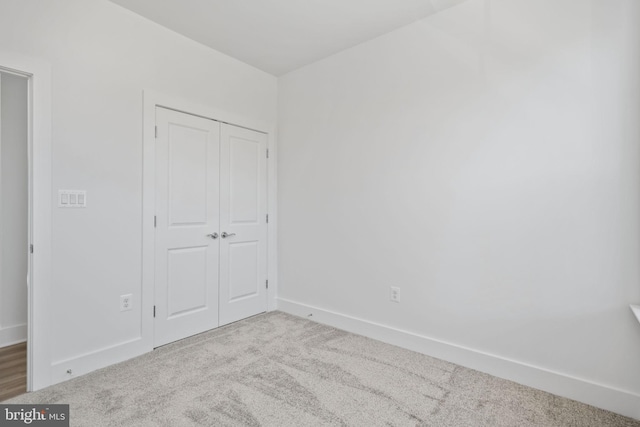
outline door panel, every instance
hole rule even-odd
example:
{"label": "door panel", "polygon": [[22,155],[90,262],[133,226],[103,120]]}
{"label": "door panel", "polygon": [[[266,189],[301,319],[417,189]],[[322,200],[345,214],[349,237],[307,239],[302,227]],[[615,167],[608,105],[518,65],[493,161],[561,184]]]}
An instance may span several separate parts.
{"label": "door panel", "polygon": [[229,176],[230,195],[234,195],[229,200],[230,219],[230,224],[241,223],[258,223],[258,211],[260,206],[259,193],[259,161],[261,145],[255,141],[238,138],[230,136],[228,141],[230,161]]}
{"label": "door panel", "polygon": [[220,168],[221,172],[220,195],[220,230],[231,235],[220,240],[220,324],[224,325],[265,311],[267,307],[266,292],[267,264],[267,234],[266,215],[267,211],[266,184],[267,171],[266,152],[267,137],[265,134],[226,124],[221,124],[221,147]]}
{"label": "door panel", "polygon": [[219,242],[206,235],[219,232],[219,142],[220,128],[217,122],[157,107],[156,112],[158,135],[156,141],[156,234],[155,299],[156,313],[154,333],[154,346],[158,346],[214,328],[218,326],[218,282]]}
{"label": "door panel", "polygon": [[250,241],[252,242],[232,243],[229,244],[229,289],[228,300],[232,302],[243,298],[255,296],[259,294],[260,287],[264,286],[260,276],[258,259],[260,254],[259,241]]}
{"label": "door panel", "polygon": [[173,125],[169,127],[169,202],[170,212],[169,221],[170,225],[205,224],[207,219],[207,150],[209,142],[207,133],[201,130]]}
{"label": "door panel", "polygon": [[188,248],[172,249],[168,251],[168,270],[167,291],[168,303],[167,318],[171,319],[181,315],[189,314],[195,311],[205,309],[207,305],[207,246],[203,246],[196,248]]}

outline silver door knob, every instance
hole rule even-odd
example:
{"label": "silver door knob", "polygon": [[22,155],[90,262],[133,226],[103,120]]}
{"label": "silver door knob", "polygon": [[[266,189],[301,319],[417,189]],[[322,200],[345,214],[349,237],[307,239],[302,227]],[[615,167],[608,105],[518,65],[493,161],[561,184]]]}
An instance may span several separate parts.
{"label": "silver door knob", "polygon": [[215,232],[211,234],[207,234],[206,237],[208,237],[212,239],[216,239],[218,238],[218,234],[219,233]]}
{"label": "silver door knob", "polygon": [[232,233],[222,232],[221,237],[224,238],[231,237],[236,235],[236,233]]}

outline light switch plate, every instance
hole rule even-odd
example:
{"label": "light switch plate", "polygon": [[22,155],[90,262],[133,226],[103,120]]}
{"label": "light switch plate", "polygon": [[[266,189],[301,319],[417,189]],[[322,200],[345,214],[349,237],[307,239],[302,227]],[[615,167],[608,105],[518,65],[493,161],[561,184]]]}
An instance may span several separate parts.
{"label": "light switch plate", "polygon": [[85,208],[87,199],[85,190],[58,190],[58,207],[65,208]]}

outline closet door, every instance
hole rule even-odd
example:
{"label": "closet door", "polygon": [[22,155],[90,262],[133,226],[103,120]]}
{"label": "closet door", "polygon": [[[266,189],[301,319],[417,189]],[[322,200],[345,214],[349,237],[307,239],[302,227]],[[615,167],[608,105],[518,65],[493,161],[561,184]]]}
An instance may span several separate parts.
{"label": "closet door", "polygon": [[267,136],[262,133],[226,124],[221,124],[220,177],[220,271],[219,314],[220,326],[266,311],[267,307],[266,281],[267,277],[267,169],[266,153]]}
{"label": "closet door", "polygon": [[211,329],[218,326],[219,198],[219,146],[220,126],[218,122],[157,107],[156,112],[157,138],[156,143],[156,222],[155,245],[155,316],[154,343],[155,347]]}

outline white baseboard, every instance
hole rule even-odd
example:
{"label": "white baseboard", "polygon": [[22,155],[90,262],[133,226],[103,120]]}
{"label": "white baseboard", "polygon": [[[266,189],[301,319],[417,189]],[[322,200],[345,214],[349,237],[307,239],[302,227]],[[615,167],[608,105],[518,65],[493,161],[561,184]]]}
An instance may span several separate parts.
{"label": "white baseboard", "polygon": [[640,395],[624,390],[578,378],[525,363],[405,331],[395,328],[293,301],[278,298],[278,309],[284,312],[394,345],[441,359],[518,383],[614,412],[631,418],[640,419]]}
{"label": "white baseboard", "polygon": [[12,326],[10,327],[0,328],[0,348],[28,341],[27,340],[27,327],[26,323],[21,325]]}
{"label": "white baseboard", "polygon": [[[52,385],[58,383],[80,376],[99,369],[136,357],[153,350],[140,337],[132,340],[121,343],[94,351],[76,357],[52,363],[51,369]],[[71,369],[71,373],[67,372]]]}

